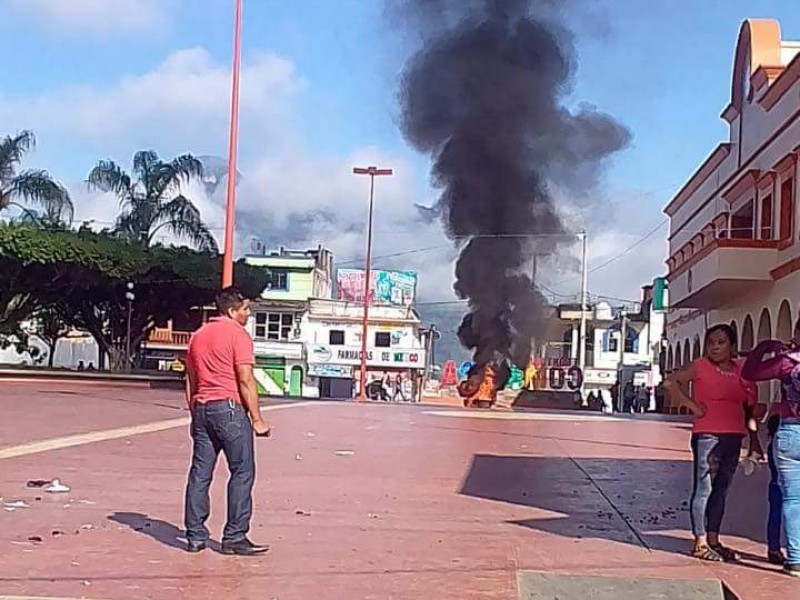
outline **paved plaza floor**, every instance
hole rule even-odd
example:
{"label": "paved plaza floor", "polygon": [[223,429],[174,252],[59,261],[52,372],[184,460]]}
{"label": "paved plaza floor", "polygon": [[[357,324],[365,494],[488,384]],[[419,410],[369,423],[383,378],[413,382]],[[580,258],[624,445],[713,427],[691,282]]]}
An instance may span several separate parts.
{"label": "paved plaza floor", "polygon": [[[272,439],[256,441],[258,471],[252,539],[272,545],[269,554],[258,558],[226,557],[212,549],[195,556],[182,551],[182,498],[190,451],[187,420],[178,392],[82,384],[2,383],[0,389],[0,494],[0,597],[112,600],[148,598],[235,599],[519,599],[531,577],[567,575],[626,580],[721,581],[741,600],[800,598],[800,582],[788,578],[763,560],[767,472],[737,476],[725,526],[728,543],[750,555],[741,565],[710,565],[690,559],[687,503],[690,481],[689,428],[676,420],[613,418],[582,413],[475,411],[438,406],[328,402],[267,403],[265,413],[275,428]],[[217,541],[225,513],[225,468],[222,460],[213,486],[211,530]],[[60,478],[72,491],[57,495],[25,486],[29,480]]]}

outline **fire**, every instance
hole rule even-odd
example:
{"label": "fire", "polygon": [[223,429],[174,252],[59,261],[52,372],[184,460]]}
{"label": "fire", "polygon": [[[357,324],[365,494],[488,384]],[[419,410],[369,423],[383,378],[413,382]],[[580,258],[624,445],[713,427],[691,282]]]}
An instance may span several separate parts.
{"label": "fire", "polygon": [[459,384],[458,391],[464,400],[464,406],[468,408],[474,407],[489,408],[496,402],[498,389],[497,380],[497,374],[495,368],[491,365],[487,365],[472,374],[465,380]]}

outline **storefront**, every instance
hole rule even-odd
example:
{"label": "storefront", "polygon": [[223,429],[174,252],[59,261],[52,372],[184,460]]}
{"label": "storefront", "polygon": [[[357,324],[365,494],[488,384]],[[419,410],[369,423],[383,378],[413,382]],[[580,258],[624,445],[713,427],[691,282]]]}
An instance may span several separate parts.
{"label": "storefront", "polygon": [[[312,300],[304,331],[308,369],[307,385],[318,390],[319,396],[325,398],[350,398],[359,392],[361,356],[362,326],[360,322],[363,307],[351,302]],[[419,329],[419,318],[414,310],[408,307],[386,306],[371,307],[367,336],[368,345],[366,359],[368,391],[378,398],[415,399],[425,367],[425,352]]]}
{"label": "storefront", "polygon": [[[361,358],[361,350],[356,347],[338,347],[321,344],[310,346],[308,355],[309,375],[317,377],[320,396],[332,398],[351,397],[358,392]],[[402,397],[408,400],[415,396],[424,365],[424,351],[420,349],[399,349],[367,348],[367,383],[388,380],[387,393],[394,397],[398,383]]]}

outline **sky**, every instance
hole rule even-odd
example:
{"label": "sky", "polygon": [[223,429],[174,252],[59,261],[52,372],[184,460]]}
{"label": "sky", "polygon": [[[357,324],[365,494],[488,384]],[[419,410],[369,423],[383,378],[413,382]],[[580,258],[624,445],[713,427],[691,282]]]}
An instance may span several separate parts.
{"label": "sky", "polygon": [[[257,239],[272,247],[332,246],[339,266],[359,266],[363,253],[368,182],[351,174],[353,165],[393,167],[395,175],[377,182],[375,266],[419,270],[421,301],[451,301],[454,251],[436,222],[421,220],[414,203],[431,204],[437,199],[428,179],[428,161],[405,143],[398,127],[397,80],[416,39],[387,17],[384,3],[373,0],[245,0],[244,22],[237,252],[249,252]],[[128,167],[136,149],[154,149],[167,159],[184,152],[225,157],[227,145],[233,0],[0,0],[0,51],[6,58],[0,74],[0,135],[32,128],[39,142],[23,166],[47,169],[71,189],[78,219],[110,226],[118,210],[115,199],[88,191],[82,182],[97,160],[111,158]],[[719,115],[729,100],[732,59],[740,22],[747,17],[772,17],[781,21],[784,39],[800,39],[800,3],[777,0],[670,0],[658,3],[633,0],[567,0],[566,23],[573,30],[579,63],[574,86],[566,102],[571,108],[589,102],[629,127],[633,143],[611,160],[591,202],[565,215],[571,226],[589,230],[590,294],[616,301],[638,299],[641,285],[664,273],[667,231],[661,209],[726,133]],[[575,300],[579,284],[577,247],[539,267],[540,284],[559,301]],[[199,185],[187,190],[221,241],[224,212],[222,189],[208,196]]]}

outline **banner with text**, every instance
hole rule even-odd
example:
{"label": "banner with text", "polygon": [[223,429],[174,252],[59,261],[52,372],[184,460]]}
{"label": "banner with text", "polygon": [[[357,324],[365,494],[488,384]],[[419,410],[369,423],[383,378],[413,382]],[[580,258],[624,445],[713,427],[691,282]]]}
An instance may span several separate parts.
{"label": "banner with text", "polygon": [[[376,270],[371,272],[370,279],[370,302],[406,306],[414,302],[417,284],[417,273],[412,271],[396,271]],[[337,274],[337,299],[356,302],[363,302],[365,271],[360,269],[338,269]]]}

